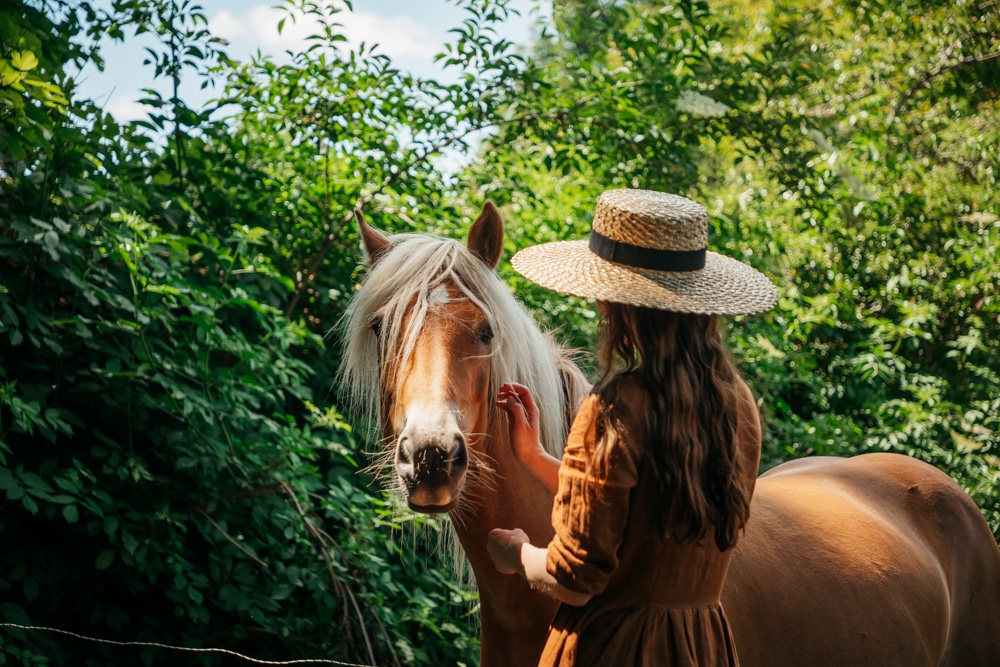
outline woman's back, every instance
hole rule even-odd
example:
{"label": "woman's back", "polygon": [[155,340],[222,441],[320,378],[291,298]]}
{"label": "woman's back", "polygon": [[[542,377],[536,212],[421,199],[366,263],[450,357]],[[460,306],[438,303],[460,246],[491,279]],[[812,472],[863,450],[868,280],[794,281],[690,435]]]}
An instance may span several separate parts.
{"label": "woman's back", "polygon": [[[624,435],[613,444],[622,451],[614,454],[608,479],[598,488],[586,474],[586,460],[598,440],[595,423],[602,404],[597,396],[590,397],[581,410],[564,454],[560,491],[552,514],[558,535],[549,549],[549,566],[563,582],[595,593],[586,607],[561,606],[539,664],[692,665],[738,665],[727,623],[719,601],[732,550],[720,551],[711,533],[700,539],[681,542],[660,530],[659,486],[643,451],[645,411],[649,409],[647,396],[637,382],[625,382],[618,390],[618,415]],[[746,463],[742,467],[752,485],[760,456],[760,430],[750,391],[741,381],[741,429],[735,443]]]}

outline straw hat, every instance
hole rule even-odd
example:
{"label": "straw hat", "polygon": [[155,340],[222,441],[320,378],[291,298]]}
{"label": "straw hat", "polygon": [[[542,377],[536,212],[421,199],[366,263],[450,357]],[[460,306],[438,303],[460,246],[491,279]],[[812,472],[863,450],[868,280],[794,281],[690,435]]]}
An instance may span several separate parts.
{"label": "straw hat", "polygon": [[763,312],[774,306],[778,292],[766,276],[740,261],[707,250],[708,215],[704,207],[682,196],[646,190],[618,189],[604,192],[598,199],[590,240],[554,242],[523,249],[512,258],[512,265],[521,275],[542,286],[559,292],[606,301],[687,313],[730,315]]}

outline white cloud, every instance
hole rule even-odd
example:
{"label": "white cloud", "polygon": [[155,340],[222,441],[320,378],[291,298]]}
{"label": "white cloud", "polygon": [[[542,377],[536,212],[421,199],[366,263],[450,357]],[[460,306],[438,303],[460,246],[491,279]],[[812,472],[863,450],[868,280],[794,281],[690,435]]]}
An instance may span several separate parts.
{"label": "white cloud", "polygon": [[379,50],[394,60],[412,58],[432,60],[436,52],[440,50],[441,42],[423,26],[406,16],[384,17],[368,12],[356,12],[344,15],[343,24],[348,43],[356,45],[362,42],[379,44]]}
{"label": "white cloud", "polygon": [[208,30],[214,35],[225,39],[231,42],[239,41],[247,35],[246,25],[228,9],[223,9],[209,21]]}
{"label": "white cloud", "polygon": [[149,108],[139,103],[135,98],[140,93],[136,92],[128,94],[119,94],[112,97],[104,106],[104,110],[115,118],[118,122],[122,123],[137,120],[145,119],[149,113]]}
{"label": "white cloud", "polygon": [[[213,34],[226,39],[237,49],[244,48],[248,51],[260,50],[276,55],[287,50],[298,52],[306,46],[308,36],[321,32],[320,24],[315,17],[299,14],[292,18],[286,11],[263,5],[256,5],[238,14],[223,9],[209,21],[209,29]],[[342,25],[340,31],[347,39],[347,47],[354,48],[363,42],[367,44],[379,43],[378,51],[395,60],[423,60],[430,63],[442,42],[424,26],[407,16],[386,16],[364,11],[344,11],[336,16],[336,21]],[[287,17],[280,35],[277,28],[279,21]]]}

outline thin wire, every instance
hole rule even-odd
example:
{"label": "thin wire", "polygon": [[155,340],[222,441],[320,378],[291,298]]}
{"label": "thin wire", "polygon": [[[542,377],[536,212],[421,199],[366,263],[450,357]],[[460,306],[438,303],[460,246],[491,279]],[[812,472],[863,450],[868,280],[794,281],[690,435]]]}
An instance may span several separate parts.
{"label": "thin wire", "polygon": [[22,630],[35,631],[47,631],[69,636],[87,641],[117,646],[150,647],[189,652],[214,653],[220,653],[234,656],[255,664],[271,665],[327,664],[342,667],[378,667],[373,665],[343,662],[329,659],[299,659],[287,661],[271,661],[252,658],[230,650],[218,648],[198,648],[174,646],[152,642],[140,642],[134,641],[124,642],[90,637],[55,628],[38,626],[28,626],[11,623],[0,622],[0,627],[14,628]]}

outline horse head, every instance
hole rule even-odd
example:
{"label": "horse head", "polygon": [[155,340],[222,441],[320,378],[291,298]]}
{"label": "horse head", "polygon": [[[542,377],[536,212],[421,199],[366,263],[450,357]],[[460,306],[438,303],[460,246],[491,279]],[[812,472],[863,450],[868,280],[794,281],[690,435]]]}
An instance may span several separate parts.
{"label": "horse head", "polygon": [[468,493],[468,487],[489,483],[498,449],[492,442],[506,436],[505,422],[499,421],[493,404],[500,382],[511,380],[530,383],[548,416],[542,438],[557,452],[565,433],[565,398],[579,399],[578,392],[567,396],[561,358],[495,274],[502,250],[504,229],[496,207],[488,201],[468,232],[465,244],[424,234],[403,234],[388,238],[357,215],[369,270],[345,317],[345,361],[341,373],[353,395],[378,424],[388,447],[383,461],[390,466],[410,508],[423,513],[452,512],[466,496],[470,503],[483,502],[481,494]]}
{"label": "horse head", "polygon": [[589,383],[564,350],[543,333],[495,272],[503,245],[503,226],[497,209],[488,202],[469,230],[465,243],[424,234],[402,234],[386,237],[357,216],[369,268],[340,321],[344,349],[339,378],[352,401],[353,412],[363,415],[385,443],[380,463],[413,510],[449,514],[446,542],[454,534],[462,550],[453,552],[460,577],[467,557],[480,591],[483,646],[497,647],[482,657],[482,666],[532,664],[557,604],[531,588],[523,580],[496,572],[486,547],[491,527],[523,527],[534,543],[543,544],[551,537],[551,493],[514,458],[508,439],[506,416],[494,405],[501,382],[514,381],[531,387],[540,412],[540,439],[547,452],[560,457],[572,416],[589,390]]}

